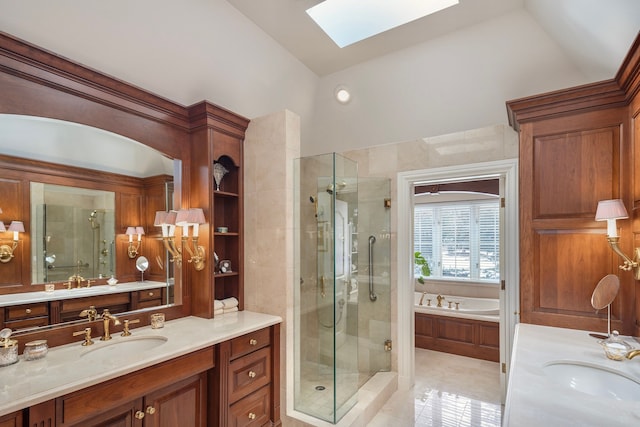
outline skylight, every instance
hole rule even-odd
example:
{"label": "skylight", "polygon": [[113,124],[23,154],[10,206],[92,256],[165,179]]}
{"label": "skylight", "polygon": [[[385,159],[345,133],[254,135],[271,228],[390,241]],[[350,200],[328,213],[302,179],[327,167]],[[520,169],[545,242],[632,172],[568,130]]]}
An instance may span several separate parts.
{"label": "skylight", "polygon": [[340,48],[344,47],[380,33],[455,5],[459,3],[459,0],[326,0],[306,11],[310,16]]}

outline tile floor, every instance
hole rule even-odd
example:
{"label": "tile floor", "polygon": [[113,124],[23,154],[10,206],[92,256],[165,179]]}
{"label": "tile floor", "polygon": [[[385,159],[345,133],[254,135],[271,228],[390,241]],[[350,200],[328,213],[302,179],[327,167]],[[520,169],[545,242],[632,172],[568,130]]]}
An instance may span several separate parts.
{"label": "tile floor", "polygon": [[415,363],[416,367],[415,387],[408,391],[396,391],[368,425],[368,427],[398,427],[421,426],[462,427],[500,427],[502,414],[499,367],[498,363],[421,349],[416,349]]}

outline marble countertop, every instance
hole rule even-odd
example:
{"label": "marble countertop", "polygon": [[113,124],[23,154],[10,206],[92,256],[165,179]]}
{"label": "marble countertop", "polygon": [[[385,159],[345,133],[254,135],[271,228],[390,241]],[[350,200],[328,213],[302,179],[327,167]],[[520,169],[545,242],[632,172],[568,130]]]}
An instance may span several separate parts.
{"label": "marble countertop", "polygon": [[115,286],[103,285],[98,285],[90,287],[74,288],[69,290],[65,289],[58,289],[52,292],[39,291],[2,295],[0,295],[0,307],[22,304],[29,304],[48,301],[89,297],[94,296],[114,294],[155,288],[166,287],[167,283],[154,281],[135,282],[119,283]]}
{"label": "marble countertop", "polygon": [[[637,401],[625,401],[593,396],[570,389],[553,381],[543,370],[546,363],[554,361],[576,361],[600,366],[626,374],[640,382],[640,357],[631,360],[615,361],[607,359],[597,339],[589,336],[589,332],[527,324],[517,324],[503,423],[504,427],[553,426],[587,426],[602,427],[640,425],[640,395]],[[630,337],[622,337],[634,348],[640,347],[639,343]]]}
{"label": "marble countertop", "polygon": [[[281,318],[276,316],[246,311],[225,314],[209,320],[192,316],[165,322],[165,328],[157,329],[146,327],[132,329],[132,336],[122,338],[119,333],[114,333],[112,340],[105,343],[94,337],[94,345],[86,347],[81,346],[82,337],[78,337],[78,342],[49,349],[48,355],[43,359],[27,361],[20,354],[18,363],[0,368],[0,416],[49,400],[62,395],[160,363],[281,322]],[[106,351],[103,356],[96,357],[103,352],[94,353],[89,360],[83,360],[83,354],[96,350],[99,346],[110,345],[122,341],[152,336],[160,336],[166,338],[166,342],[152,349],[127,353],[120,352],[116,361],[112,356],[112,352]]]}

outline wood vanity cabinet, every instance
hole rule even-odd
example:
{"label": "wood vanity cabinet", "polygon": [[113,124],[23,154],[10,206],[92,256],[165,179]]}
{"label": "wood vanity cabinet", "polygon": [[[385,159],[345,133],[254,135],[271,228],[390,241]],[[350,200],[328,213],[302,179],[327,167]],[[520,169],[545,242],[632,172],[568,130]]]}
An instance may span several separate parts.
{"label": "wood vanity cabinet", "polygon": [[0,427],[23,427],[23,415],[21,410],[4,416],[0,416]]}
{"label": "wood vanity cabinet", "polygon": [[267,426],[280,425],[279,388],[279,325],[256,331],[219,344],[216,349],[216,369],[210,373],[209,379],[211,406],[214,410],[209,421],[209,427],[220,426],[238,427],[243,426]]}
{"label": "wood vanity cabinet", "polygon": [[45,326],[49,324],[49,308],[48,303],[44,302],[42,303],[28,304],[5,307],[4,309],[0,309],[0,314],[2,314],[0,321],[0,326],[3,328],[10,328],[14,330],[39,326]]}
{"label": "wood vanity cabinet", "polygon": [[164,300],[166,302],[166,288],[153,288],[155,289],[139,290],[141,291],[132,292],[131,297],[131,308],[132,310],[152,307],[162,305]]}
{"label": "wood vanity cabinet", "polygon": [[55,426],[59,427],[76,426],[86,426],[186,427],[198,427],[205,426],[207,422],[207,372],[214,367],[214,348],[210,347],[123,376],[76,391],[28,409],[28,426]]}

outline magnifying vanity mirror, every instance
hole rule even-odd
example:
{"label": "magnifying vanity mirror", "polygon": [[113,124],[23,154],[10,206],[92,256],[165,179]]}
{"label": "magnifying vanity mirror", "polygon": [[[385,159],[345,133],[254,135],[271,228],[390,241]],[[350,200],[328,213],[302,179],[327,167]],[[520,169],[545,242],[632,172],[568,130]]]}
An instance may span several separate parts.
{"label": "magnifying vanity mirror", "polygon": [[147,258],[143,256],[141,256],[137,258],[136,262],[136,266],[137,270],[141,272],[141,282],[144,282],[144,272],[147,270],[149,266],[149,262]]}
{"label": "magnifying vanity mirror", "polygon": [[598,338],[606,338],[611,336],[611,320],[610,305],[618,294],[620,283],[618,276],[612,274],[608,274],[601,279],[595,288],[592,294],[591,303],[594,309],[599,310],[607,308],[607,336],[603,337],[595,334],[592,335]]}

